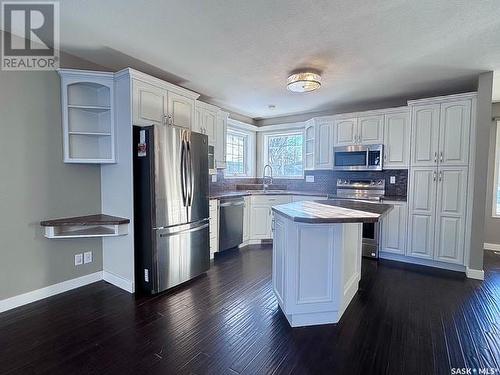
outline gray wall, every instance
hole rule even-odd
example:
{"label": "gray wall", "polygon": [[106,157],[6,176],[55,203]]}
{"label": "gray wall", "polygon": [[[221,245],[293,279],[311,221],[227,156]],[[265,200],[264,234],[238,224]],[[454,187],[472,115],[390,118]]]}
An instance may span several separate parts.
{"label": "gray wall", "polygon": [[475,145],[476,151],[474,171],[474,194],[472,212],[472,221],[471,244],[469,264],[469,268],[483,270],[483,253],[485,214],[487,182],[488,178],[487,167],[488,163],[490,138],[491,122],[492,117],[491,112],[492,107],[491,105],[493,72],[488,72],[479,75],[478,84],[478,88],[476,126],[476,140]]}
{"label": "gray wall", "polygon": [[[491,122],[490,136],[489,153],[488,173],[485,216],[485,224],[484,243],[500,244],[500,218],[492,218],[492,210],[494,187],[493,189],[495,183],[494,178],[495,156],[497,124],[496,120]],[[494,103],[492,107],[492,116],[497,117],[500,121],[500,103]]]}
{"label": "gray wall", "polygon": [[[100,167],[93,165],[71,165],[62,163],[62,139],[59,78],[56,72],[10,72],[0,71],[0,215],[0,300],[70,279],[102,270],[102,249],[100,239],[64,240],[50,240],[43,237],[39,221],[43,219],[88,214],[100,212]],[[74,253],[93,250],[94,261],[88,265],[74,266]]]}

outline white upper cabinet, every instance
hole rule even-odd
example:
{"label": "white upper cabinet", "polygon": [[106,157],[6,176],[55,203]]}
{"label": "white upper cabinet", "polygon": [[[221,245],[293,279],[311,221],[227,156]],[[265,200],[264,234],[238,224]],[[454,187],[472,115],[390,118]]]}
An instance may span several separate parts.
{"label": "white upper cabinet", "polygon": [[220,111],[218,107],[198,101],[196,101],[194,113],[195,113],[194,117],[195,119],[192,130],[199,133],[208,135],[208,140],[210,145],[216,145],[216,136],[218,124],[218,116]]}
{"label": "white upper cabinet", "polygon": [[471,100],[461,100],[448,103],[443,103],[441,106],[440,131],[439,140],[439,164],[442,165],[464,166],[468,165],[469,153],[469,148],[471,117]]}
{"label": "white upper cabinet", "polygon": [[404,255],[405,253],[407,233],[407,220],[408,214],[406,202],[383,202],[385,203],[393,205],[393,209],[381,220],[381,231],[382,235],[381,242],[381,251]]}
{"label": "white upper cabinet", "polygon": [[383,115],[374,115],[372,116],[363,116],[358,118],[358,134],[357,138],[359,143],[364,144],[378,144],[383,143],[384,117]]}
{"label": "white upper cabinet", "polygon": [[227,124],[229,116],[229,113],[223,111],[219,111],[217,116],[217,120],[215,132],[215,168],[226,168],[226,142]]}
{"label": "white upper cabinet", "polygon": [[134,125],[143,125],[147,126],[155,124],[161,125],[166,123],[166,118],[168,102],[168,91],[142,81],[134,80],[133,83],[133,121]]}
{"label": "white upper cabinet", "polygon": [[411,170],[409,184],[410,191],[409,198],[409,211],[408,240],[407,255],[421,258],[432,259],[434,252],[435,211],[436,207],[437,172],[436,168],[415,167]]}
{"label": "white upper cabinet", "polygon": [[430,166],[434,165],[455,166],[467,166],[469,159],[469,151],[471,116],[471,99],[466,100],[452,100],[434,104],[418,104],[413,106],[412,111],[412,137],[411,166]]}
{"label": "white upper cabinet", "polygon": [[215,145],[215,138],[217,125],[217,121],[218,111],[205,110],[203,114],[203,133],[207,135],[208,137],[209,144]]}
{"label": "white upper cabinet", "polygon": [[333,147],[348,146],[356,144],[376,144],[383,143],[384,121],[384,116],[379,114],[371,114],[365,113],[357,117],[346,118],[345,115],[339,118],[334,121],[334,136]]}
{"label": "white upper cabinet", "polygon": [[452,263],[463,264],[464,260],[465,220],[465,216],[467,197],[466,191],[467,187],[468,167],[441,167],[438,172],[437,211],[436,216],[437,218],[435,247],[436,251],[434,258],[436,260]]}
{"label": "white upper cabinet", "polygon": [[316,149],[315,140],[315,135],[316,131],[315,124],[315,120],[311,119],[306,122],[304,130],[305,144],[305,153],[304,170],[315,170],[315,147]]}
{"label": "white upper cabinet", "polygon": [[438,158],[439,134],[439,124],[440,104],[432,104],[430,105],[417,105],[412,108],[412,147],[411,166],[430,166],[437,165]]}
{"label": "white upper cabinet", "polygon": [[155,124],[175,126],[190,129],[194,126],[195,116],[195,98],[199,97],[197,94],[150,76],[134,71],[132,84],[133,88],[132,98],[133,104],[133,121],[134,125],[142,125],[146,126]]}
{"label": "white upper cabinet", "polygon": [[[332,169],[333,165],[333,121],[330,120],[318,119],[315,125],[315,169]],[[307,147],[307,141],[306,144]]]}
{"label": "white upper cabinet", "polygon": [[334,138],[333,147],[348,146],[353,144],[358,143],[358,131],[357,133],[358,125],[358,118],[344,118],[340,119],[336,119],[334,122]]}
{"label": "white upper cabinet", "polygon": [[384,168],[389,169],[408,168],[409,164],[410,144],[410,124],[408,111],[401,112],[386,114],[384,122]]}
{"label": "white upper cabinet", "polygon": [[167,96],[168,100],[167,111],[167,120],[168,124],[175,126],[182,127],[187,129],[191,129],[194,119],[195,114],[194,111],[195,105],[195,101],[182,95],[169,91]]}

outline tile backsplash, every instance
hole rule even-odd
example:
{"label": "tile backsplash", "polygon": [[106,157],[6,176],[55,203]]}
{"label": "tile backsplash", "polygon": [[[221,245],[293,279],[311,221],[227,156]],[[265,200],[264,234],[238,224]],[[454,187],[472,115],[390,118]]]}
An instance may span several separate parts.
{"label": "tile backsplash", "polygon": [[[331,171],[327,170],[321,171],[306,171],[305,176],[314,176],[314,182],[306,182],[306,179],[275,179],[274,183],[287,186],[287,190],[315,192],[325,194],[336,194],[336,181],[338,178],[347,179],[353,178],[380,179],[382,178],[386,180],[386,195],[403,196],[407,196],[407,190],[408,170],[403,170],[365,171],[352,172],[354,171]],[[236,190],[236,186],[240,184],[253,184],[262,183],[262,178],[224,178],[224,170],[218,170],[217,177],[217,182],[210,182],[210,193],[214,194],[223,192]],[[390,184],[390,177],[395,176],[395,184]]]}

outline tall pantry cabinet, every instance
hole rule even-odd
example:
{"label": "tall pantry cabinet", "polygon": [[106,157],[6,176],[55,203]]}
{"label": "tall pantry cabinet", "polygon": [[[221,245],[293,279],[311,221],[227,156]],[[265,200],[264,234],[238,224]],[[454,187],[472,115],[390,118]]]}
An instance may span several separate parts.
{"label": "tall pantry cabinet", "polygon": [[411,111],[411,150],[409,180],[409,209],[407,255],[414,257],[455,264],[464,265],[466,260],[464,257],[466,245],[466,224],[469,201],[468,197],[469,167],[472,127],[474,120],[475,94],[464,94],[409,102]]}

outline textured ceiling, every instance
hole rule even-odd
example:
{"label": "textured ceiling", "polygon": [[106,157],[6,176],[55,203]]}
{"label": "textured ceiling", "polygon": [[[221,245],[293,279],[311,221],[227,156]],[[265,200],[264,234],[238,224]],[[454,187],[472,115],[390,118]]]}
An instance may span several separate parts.
{"label": "textured ceiling", "polygon": [[[398,98],[414,98],[429,94],[437,94],[474,89],[478,72],[500,69],[500,1],[440,0],[399,1],[395,0],[250,0],[162,0],[136,1],[128,0],[65,0],[61,3],[61,43],[64,51],[113,69],[131,66],[162,77],[202,94],[206,100],[238,113],[254,118],[266,118],[308,112],[326,111],[352,103],[371,103]],[[323,86],[316,92],[300,94],[290,93],[285,89],[287,73],[302,67],[312,67],[322,72]],[[270,104],[275,104],[276,110],[267,109]]]}

